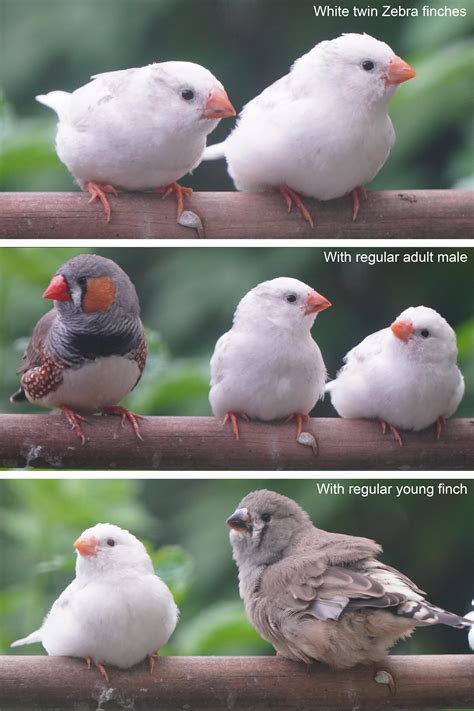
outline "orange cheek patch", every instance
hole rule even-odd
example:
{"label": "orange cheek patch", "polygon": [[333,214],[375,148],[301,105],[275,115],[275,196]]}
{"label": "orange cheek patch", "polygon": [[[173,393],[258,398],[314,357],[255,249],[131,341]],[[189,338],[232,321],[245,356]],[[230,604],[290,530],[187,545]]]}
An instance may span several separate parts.
{"label": "orange cheek patch", "polygon": [[84,313],[90,313],[107,310],[115,302],[117,291],[114,281],[109,277],[97,277],[87,279],[87,287],[82,304],[82,309]]}

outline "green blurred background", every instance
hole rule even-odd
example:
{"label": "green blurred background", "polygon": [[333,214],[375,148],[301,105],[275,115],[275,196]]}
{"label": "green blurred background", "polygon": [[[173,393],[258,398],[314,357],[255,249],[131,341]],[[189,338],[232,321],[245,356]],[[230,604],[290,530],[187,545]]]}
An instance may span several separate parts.
{"label": "green blurred background", "polygon": [[[224,84],[237,110],[286,72],[293,61],[321,40],[335,37],[344,32],[366,32],[388,43],[417,70],[417,78],[401,86],[389,109],[397,132],[397,143],[388,162],[370,188],[375,189],[445,188],[474,185],[473,174],[472,76],[474,63],[472,37],[474,10],[472,0],[431,0],[430,7],[467,7],[467,18],[315,18],[312,1],[303,0],[0,0],[0,90],[4,90],[0,110],[3,126],[0,153],[0,190],[45,191],[74,189],[73,181],[54,153],[55,113],[35,102],[34,95],[56,89],[71,91],[87,82],[92,74],[174,59],[194,61],[208,67]],[[183,182],[199,190],[233,189],[223,161],[204,164]],[[225,119],[210,138],[211,144],[227,136],[233,122]],[[401,0],[393,5],[422,8],[422,0]],[[341,0],[338,5],[352,7],[354,2]],[[372,1],[371,5],[381,8],[382,3]]]}
{"label": "green blurred background", "polygon": [[[369,334],[387,326],[408,306],[427,305],[439,311],[457,332],[460,367],[466,379],[466,394],[457,412],[459,416],[474,416],[474,249],[439,249],[443,253],[455,254],[459,251],[469,255],[468,263],[455,265],[423,264],[329,264],[325,262],[323,248],[134,248],[89,249],[114,260],[129,274],[136,286],[142,306],[142,319],[148,331],[150,354],[142,380],[125,402],[137,413],[159,415],[211,415],[208,399],[209,361],[217,338],[231,327],[233,311],[245,293],[259,282],[283,275],[298,278],[319,291],[331,301],[334,306],[319,315],[312,333],[321,348],[330,376],[334,378],[346,352]],[[0,412],[46,412],[27,403],[22,406],[9,404],[8,397],[18,386],[19,379],[15,372],[36,321],[52,306],[40,297],[61,263],[85,249],[39,248],[0,248],[0,377]],[[353,256],[358,252],[379,255],[384,252],[404,254],[437,255],[437,250],[355,249],[346,250]],[[315,415],[336,416],[328,399],[316,405]]]}
{"label": "green blurred background", "polygon": [[[72,578],[75,558],[72,543],[84,529],[98,522],[109,521],[129,529],[146,543],[159,573],[171,587],[181,610],[181,621],[164,653],[196,655],[272,654],[271,647],[263,642],[247,622],[238,593],[236,568],[233,564],[225,521],[247,492],[265,487],[290,496],[307,509],[317,527],[375,539],[384,546],[383,560],[406,574],[427,592],[430,601],[461,614],[469,611],[474,593],[472,570],[473,539],[472,516],[474,492],[472,480],[465,482],[469,489],[468,494],[428,497],[420,495],[359,497],[355,495],[319,495],[314,481],[253,481],[232,479],[227,481],[193,480],[82,480],[0,481],[0,653],[45,653],[39,644],[10,651],[9,644],[37,628],[52,603]],[[395,652],[403,654],[428,654],[468,653],[467,632],[442,626],[418,631],[411,640],[398,644]],[[401,483],[421,484],[415,479]]]}

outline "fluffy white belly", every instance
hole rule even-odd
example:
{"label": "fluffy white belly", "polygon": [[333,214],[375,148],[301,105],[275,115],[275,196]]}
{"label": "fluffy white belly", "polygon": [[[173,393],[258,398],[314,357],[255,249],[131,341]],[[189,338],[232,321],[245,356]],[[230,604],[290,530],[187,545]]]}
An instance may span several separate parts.
{"label": "fluffy white belly", "polygon": [[79,368],[63,370],[63,381],[58,388],[41,399],[35,400],[28,398],[32,403],[50,408],[54,408],[65,405],[77,411],[91,413],[99,411],[105,407],[117,405],[130,391],[134,386],[139,378],[140,372],[136,362],[125,357],[117,356],[111,356],[88,362]]}

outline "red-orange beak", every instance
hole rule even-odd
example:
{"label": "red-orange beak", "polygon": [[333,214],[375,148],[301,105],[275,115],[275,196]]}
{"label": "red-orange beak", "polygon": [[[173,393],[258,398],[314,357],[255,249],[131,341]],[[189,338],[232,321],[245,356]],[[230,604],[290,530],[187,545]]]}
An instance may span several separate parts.
{"label": "red-orange beak", "polygon": [[398,320],[393,322],[390,327],[394,335],[401,340],[407,342],[414,332],[414,329],[411,321]]}
{"label": "red-orange beak", "polygon": [[67,283],[62,275],[55,275],[52,279],[49,285],[43,294],[43,299],[50,299],[62,301],[71,301],[71,297]]}
{"label": "red-orange beak", "polygon": [[236,112],[227,95],[223,89],[215,89],[210,92],[204,109],[200,118],[215,119],[220,119],[235,116]]}
{"label": "red-orange beak", "polygon": [[386,85],[398,85],[416,76],[416,73],[410,65],[398,56],[394,55],[390,61],[390,62],[385,81]]}
{"label": "red-orange beak", "polygon": [[318,313],[324,310],[332,305],[330,301],[316,291],[311,290],[308,295],[306,300],[305,315],[313,313]]}
{"label": "red-orange beak", "polygon": [[93,536],[88,537],[80,537],[75,541],[74,546],[78,552],[82,556],[93,556],[97,555],[97,539]]}

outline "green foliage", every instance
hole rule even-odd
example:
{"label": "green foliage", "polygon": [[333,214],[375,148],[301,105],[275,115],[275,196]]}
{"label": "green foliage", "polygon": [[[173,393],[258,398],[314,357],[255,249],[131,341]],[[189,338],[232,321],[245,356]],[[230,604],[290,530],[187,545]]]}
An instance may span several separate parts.
{"label": "green foliage", "polygon": [[[4,125],[0,161],[0,187],[5,190],[74,190],[74,183],[54,153],[55,114],[34,100],[35,95],[57,89],[73,91],[96,73],[173,59],[194,61],[206,66],[221,79],[237,109],[289,70],[289,66],[317,42],[347,32],[366,32],[390,44],[396,53],[411,61],[417,71],[417,78],[400,87],[390,109],[397,133],[397,143],[387,164],[371,187],[375,188],[420,188],[451,187],[472,181],[472,79],[473,51],[470,39],[473,27],[473,12],[466,18],[427,18],[409,19],[355,18],[315,19],[312,4],[302,0],[242,0],[232,3],[225,0],[96,0],[0,0],[3,21],[2,56],[4,100],[0,104],[0,118]],[[200,190],[230,189],[232,184],[221,161],[201,165],[185,182]],[[224,120],[210,139],[214,143],[228,134],[232,124]],[[450,7],[464,7],[462,0],[452,0]],[[414,0],[410,6],[422,8],[423,0]],[[434,0],[430,6],[444,6],[444,0]],[[340,2],[351,8],[354,2]]]}
{"label": "green foliage", "polygon": [[[474,542],[471,516],[474,499],[473,482],[464,482],[470,487],[468,495],[427,497],[414,495],[357,497],[349,494],[318,494],[314,482],[306,480],[136,480],[0,480],[0,654],[44,654],[40,644],[12,650],[9,643],[35,630],[53,602],[74,576],[74,556],[72,544],[84,529],[100,522],[108,521],[127,528],[145,542],[157,572],[170,587],[180,608],[180,620],[175,633],[163,653],[185,655],[273,654],[271,647],[259,637],[248,621],[238,593],[237,571],[232,559],[225,521],[249,490],[266,487],[292,497],[305,507],[317,526],[330,530],[370,537],[384,544],[383,560],[401,570],[429,592],[430,601],[459,613],[467,612],[472,598],[471,559]],[[437,626],[418,632],[412,639],[397,646],[397,653],[467,653],[467,635],[463,631]],[[405,479],[403,484],[438,483]]]}

